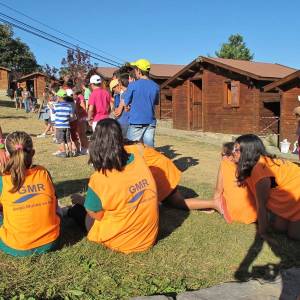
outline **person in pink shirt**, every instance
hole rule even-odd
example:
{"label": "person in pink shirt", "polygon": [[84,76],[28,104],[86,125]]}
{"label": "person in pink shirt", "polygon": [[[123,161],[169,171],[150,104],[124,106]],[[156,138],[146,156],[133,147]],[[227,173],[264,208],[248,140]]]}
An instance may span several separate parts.
{"label": "person in pink shirt", "polygon": [[89,98],[89,103],[88,101],[89,106],[88,113],[88,121],[91,126],[92,126],[93,130],[94,131],[98,121],[109,117],[110,109],[110,96],[109,92],[101,87],[101,77],[98,75],[92,75],[90,79],[90,85],[92,92]]}
{"label": "person in pink shirt", "polygon": [[79,138],[81,146],[81,149],[80,154],[83,155],[87,154],[88,144],[88,140],[86,135],[87,125],[87,119],[88,115],[86,109],[86,105],[84,97],[81,90],[77,90],[74,94],[73,98],[75,103],[77,118],[78,126],[77,126]]}

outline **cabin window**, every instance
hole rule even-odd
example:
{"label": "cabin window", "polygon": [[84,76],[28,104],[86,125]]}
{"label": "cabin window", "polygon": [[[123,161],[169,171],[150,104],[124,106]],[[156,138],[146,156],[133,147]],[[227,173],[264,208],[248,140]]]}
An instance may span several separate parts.
{"label": "cabin window", "polygon": [[235,81],[231,80],[233,81],[225,81],[224,84],[224,106],[227,107],[239,107],[240,97],[240,83],[239,81]]}

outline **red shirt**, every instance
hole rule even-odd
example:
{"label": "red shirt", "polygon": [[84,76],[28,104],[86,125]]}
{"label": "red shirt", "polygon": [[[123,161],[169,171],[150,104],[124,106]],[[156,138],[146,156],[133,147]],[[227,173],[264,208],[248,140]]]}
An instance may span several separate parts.
{"label": "red shirt", "polygon": [[81,105],[81,103],[84,103],[85,105],[85,101],[83,95],[79,94],[81,95],[78,95],[77,99],[75,100],[76,106],[77,115],[79,120],[85,120],[87,117],[87,112]]}
{"label": "red shirt", "polygon": [[102,88],[96,88],[96,89],[92,91],[91,95],[90,95],[88,104],[94,106],[94,109],[93,122],[97,122],[108,117],[109,116],[110,106],[110,97],[109,92]]}

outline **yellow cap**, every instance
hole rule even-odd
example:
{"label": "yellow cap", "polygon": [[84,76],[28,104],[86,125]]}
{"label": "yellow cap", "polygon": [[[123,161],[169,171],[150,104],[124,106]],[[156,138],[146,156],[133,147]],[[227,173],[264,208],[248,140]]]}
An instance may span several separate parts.
{"label": "yellow cap", "polygon": [[130,65],[135,66],[141,70],[144,71],[149,71],[151,67],[151,65],[150,61],[149,61],[145,59],[140,59],[134,62],[130,63]]}
{"label": "yellow cap", "polygon": [[115,79],[111,80],[111,81],[109,85],[110,89],[111,93],[113,89],[113,88],[117,86],[119,83],[118,79]]}

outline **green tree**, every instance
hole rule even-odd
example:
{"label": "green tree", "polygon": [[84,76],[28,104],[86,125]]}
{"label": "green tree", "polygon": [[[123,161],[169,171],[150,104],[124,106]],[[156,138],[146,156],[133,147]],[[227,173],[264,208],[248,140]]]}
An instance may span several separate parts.
{"label": "green tree", "polygon": [[253,59],[254,55],[246,45],[245,41],[244,43],[244,38],[240,34],[236,34],[230,36],[227,43],[223,43],[220,50],[215,52],[216,56],[222,58],[234,59],[239,60],[248,60],[248,61]]}
{"label": "green tree", "polygon": [[5,25],[0,24],[0,65],[8,68],[12,70],[13,75],[17,78],[25,74],[28,74],[35,71],[39,71],[41,68],[37,63],[36,59],[34,55],[31,51],[28,45],[23,42],[18,38],[14,38],[14,33],[11,26]]}
{"label": "green tree", "polygon": [[85,78],[88,72],[94,67],[91,62],[90,57],[90,56],[87,52],[83,52],[78,48],[76,49],[69,49],[68,48],[66,57],[62,59],[61,64],[62,66],[59,73],[62,78],[66,81],[70,78],[75,82],[73,83],[79,84],[84,81]]}

